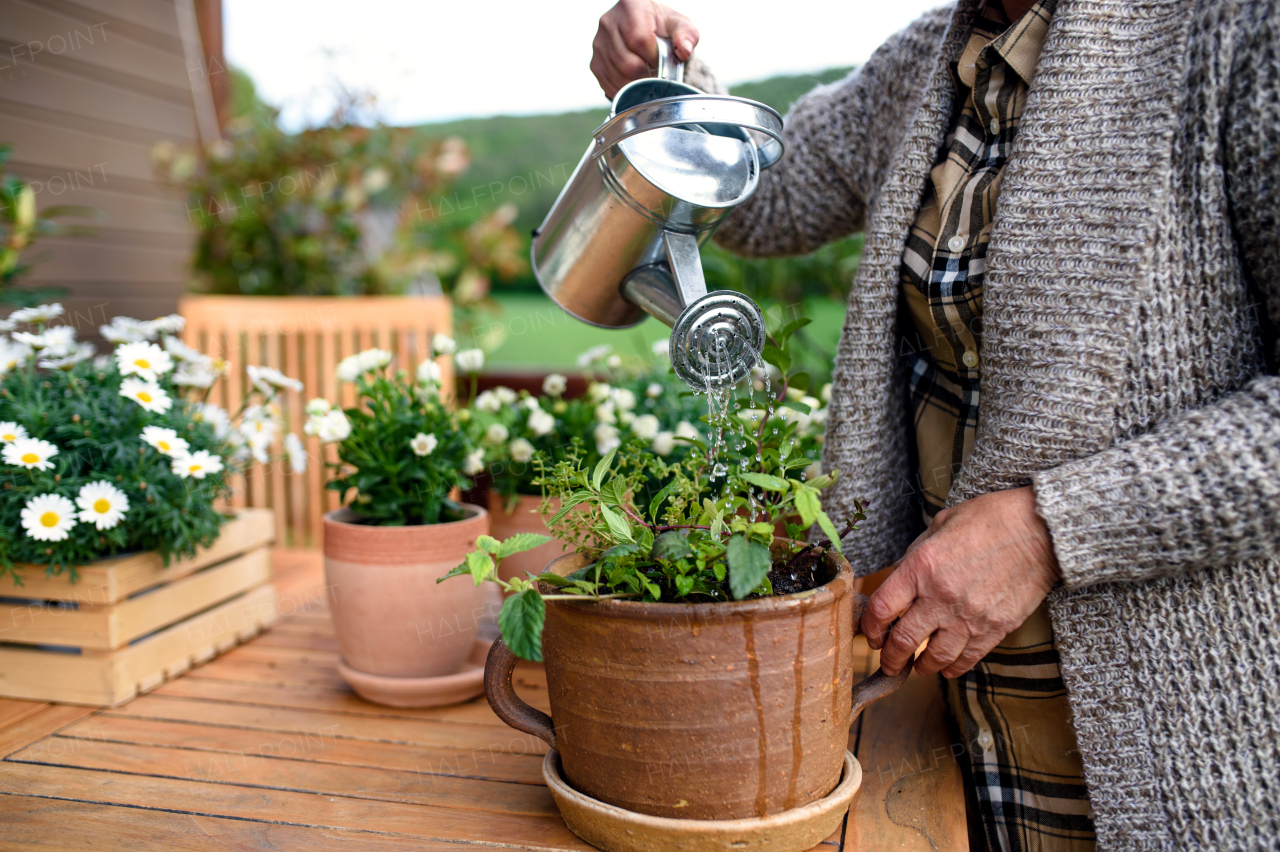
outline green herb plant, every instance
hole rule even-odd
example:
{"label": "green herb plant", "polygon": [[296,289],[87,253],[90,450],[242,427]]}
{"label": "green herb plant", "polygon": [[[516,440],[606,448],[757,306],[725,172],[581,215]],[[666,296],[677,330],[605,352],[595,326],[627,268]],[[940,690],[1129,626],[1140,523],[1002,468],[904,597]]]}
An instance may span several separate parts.
{"label": "green herb plant", "polygon": [[[538,481],[547,498],[541,508],[554,538],[575,543],[588,565],[564,577],[549,573],[503,581],[497,575],[501,559],[551,540],[546,536],[525,533],[502,542],[487,537],[477,540],[477,549],[443,579],[466,574],[477,584],[492,580],[509,593],[498,619],[504,641],[518,657],[541,660],[541,633],[547,600],[597,600],[623,598],[640,601],[721,602],[775,594],[775,582],[812,560],[813,546],[800,543],[806,531],[816,525],[826,537],[822,545],[841,552],[841,540],[866,518],[860,501],[840,531],[822,506],[822,491],[834,482],[837,474],[807,476],[812,460],[797,451],[798,433],[807,404],[786,398],[789,386],[807,388],[807,376],[783,374],[778,386],[761,398],[751,385],[712,401],[703,422],[711,439],[690,437],[688,453],[669,461],[637,437],[609,450],[595,464],[586,464],[587,451],[576,438],[562,460],[533,459],[543,472]],[[775,330],[765,356],[781,373],[789,363],[787,341],[796,324]]]}

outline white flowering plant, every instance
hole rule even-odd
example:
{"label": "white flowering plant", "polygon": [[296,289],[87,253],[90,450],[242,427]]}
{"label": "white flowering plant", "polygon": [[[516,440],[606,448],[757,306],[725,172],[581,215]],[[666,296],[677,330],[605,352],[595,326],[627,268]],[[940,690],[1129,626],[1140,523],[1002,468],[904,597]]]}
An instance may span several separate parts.
{"label": "white flowering plant", "polygon": [[328,400],[317,398],[308,402],[306,432],[337,448],[338,461],[329,465],[336,475],[325,487],[339,492],[352,509],[369,523],[388,526],[433,524],[463,519],[463,507],[450,496],[453,489],[469,487],[468,475],[484,468],[458,418],[440,399],[441,370],[436,359],[455,352],[453,340],[438,334],[433,342],[433,357],[419,364],[412,377],[403,370],[390,371],[392,354],[382,349],[370,349],[348,357],[337,366],[338,379],[356,384],[358,404],[345,409],[334,407]]}
{"label": "white flowering plant", "polygon": [[229,492],[227,479],[247,458],[265,455],[266,444],[249,434],[275,430],[274,426],[260,428],[249,418],[256,409],[270,423],[267,413],[280,390],[297,384],[273,371],[262,371],[242,407],[243,421],[235,426],[227,411],[206,401],[210,388],[227,365],[184,345],[176,336],[183,328],[183,319],[176,315],[145,322],[119,317],[100,331],[116,347],[111,355],[96,356],[92,344],[77,341],[74,327],[52,323],[65,312],[56,304],[17,310],[0,323],[0,377],[0,577],[7,571],[20,584],[19,563],[45,564],[51,573],[63,572],[102,557],[138,550],[156,551],[166,563],[174,556],[192,556],[198,547],[212,544],[226,519],[214,503]]}

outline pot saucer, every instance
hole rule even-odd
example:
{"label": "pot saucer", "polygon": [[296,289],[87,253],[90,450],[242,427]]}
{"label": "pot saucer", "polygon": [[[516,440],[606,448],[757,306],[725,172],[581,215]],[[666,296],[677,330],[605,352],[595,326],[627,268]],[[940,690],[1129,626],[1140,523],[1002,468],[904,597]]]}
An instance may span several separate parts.
{"label": "pot saucer", "polygon": [[477,640],[463,668],[455,674],[420,678],[377,675],[351,668],[340,658],[337,665],[340,675],[360,697],[370,702],[387,706],[406,708],[425,708],[463,703],[484,693],[484,665],[492,640]]}
{"label": "pot saucer", "polygon": [[586,842],[606,852],[662,852],[673,849],[693,852],[806,852],[833,834],[839,827],[862,781],[862,770],[855,757],[846,751],[843,771],[839,783],[826,797],[807,805],[764,817],[729,820],[686,820],[652,816],[609,805],[574,790],[563,777],[558,752],[552,749],[543,760],[543,777],[569,829]]}

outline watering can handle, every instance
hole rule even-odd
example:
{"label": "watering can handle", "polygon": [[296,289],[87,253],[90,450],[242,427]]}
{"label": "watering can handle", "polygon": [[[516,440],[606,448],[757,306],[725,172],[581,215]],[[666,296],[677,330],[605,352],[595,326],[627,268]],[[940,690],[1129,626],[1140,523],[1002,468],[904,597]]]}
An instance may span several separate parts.
{"label": "watering can handle", "polygon": [[685,63],[678,59],[672,41],[665,37],[657,37],[657,48],[658,62],[655,77],[676,82],[683,82],[685,67]]}
{"label": "watering can handle", "polygon": [[759,132],[769,137],[769,141],[758,148],[760,168],[766,168],[776,163],[783,153],[782,129],[783,123],[780,114],[762,103],[726,95],[685,95],[644,102],[615,116],[597,130],[591,157],[596,159],[613,146],[635,135],[659,128],[695,126],[709,124],[730,125]]}

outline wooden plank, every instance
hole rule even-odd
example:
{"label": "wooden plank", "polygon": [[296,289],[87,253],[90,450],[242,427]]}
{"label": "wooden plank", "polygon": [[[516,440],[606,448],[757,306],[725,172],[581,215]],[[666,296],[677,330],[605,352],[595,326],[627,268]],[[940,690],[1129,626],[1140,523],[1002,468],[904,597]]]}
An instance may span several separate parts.
{"label": "wooden plank", "polygon": [[101,650],[112,650],[263,584],[271,578],[271,549],[263,545],[255,550],[116,604],[105,606],[82,606],[76,609],[0,604],[0,624],[14,624],[3,635],[5,640],[18,643],[59,645]]}
{"label": "wooden plank", "polygon": [[[234,759],[280,757],[332,764],[391,769],[417,773],[436,774],[504,781],[511,783],[542,785],[541,755],[515,754],[505,750],[442,748],[346,739],[332,729],[313,734],[267,732],[242,728],[119,716],[109,712],[98,714],[82,723],[65,728],[63,735],[126,743],[169,746],[204,753],[192,758],[205,761],[203,772],[210,774],[236,764]],[[232,755],[232,762],[213,763],[216,755]]]}
{"label": "wooden plank", "polygon": [[926,852],[966,852],[968,844],[962,776],[948,736],[942,694],[936,677],[922,677],[914,673],[896,693],[871,705],[863,715],[857,754],[864,771],[863,786],[851,810],[845,844],[847,849],[888,849]]}
{"label": "wooden plank", "polygon": [[342,766],[270,754],[249,753],[212,755],[182,748],[116,742],[93,736],[54,736],[8,756],[7,761],[53,765],[206,782],[212,784],[280,790],[306,790],[321,795],[417,804],[439,807],[554,818],[559,814],[549,791],[542,785],[517,784],[460,776],[349,765]]}
{"label": "wooden plank", "polygon": [[66,727],[94,714],[95,710],[91,708],[59,705],[45,705],[44,709],[0,730],[0,757],[25,747]]}
{"label": "wooden plank", "polygon": [[264,706],[190,700],[152,693],[110,712],[115,716],[229,726],[277,733],[319,736],[326,734],[350,739],[460,750],[480,749],[515,755],[544,755],[548,749],[540,739],[507,727],[463,721],[448,721],[388,716],[359,715]]}
{"label": "wooden plank", "polygon": [[[476,845],[423,839],[379,831],[377,826],[362,826],[343,829],[288,825],[249,818],[229,818],[27,796],[7,795],[0,803],[5,818],[0,821],[0,847],[35,852],[63,852],[68,849],[91,849],[95,852],[225,852],[230,849],[247,850],[339,850],[351,852],[474,852]],[[485,847],[507,850],[535,850],[530,846],[490,842]]]}
{"label": "wooden plank", "polygon": [[0,699],[0,730],[1,730],[49,707],[48,703],[8,699]]}
{"label": "wooden plank", "polygon": [[[0,587],[5,596],[72,602],[79,604],[100,606],[117,602],[139,591],[183,577],[272,541],[272,520],[267,510],[247,510],[239,513],[225,524],[219,537],[211,547],[200,549],[192,559],[173,560],[167,568],[153,551],[99,561],[78,569],[79,580],[72,584],[66,575],[46,576],[44,566],[22,565],[17,566],[23,585]],[[0,641],[8,641],[5,631],[14,627],[0,621]]]}
{"label": "wooden plank", "polygon": [[190,618],[127,647],[116,651],[67,654],[24,648],[0,648],[0,695],[101,706],[119,704],[184,672],[195,662],[203,661],[259,632],[275,616],[276,596],[275,589],[267,584],[201,614]]}
{"label": "wooden plank", "polygon": [[260,788],[232,793],[227,786],[185,780],[161,779],[115,772],[92,772],[55,766],[0,762],[0,793],[40,796],[256,820],[270,819],[286,824],[336,828],[372,826],[384,831],[424,838],[479,842],[505,837],[517,838],[525,844],[591,852],[591,848],[570,833],[559,817],[522,815],[378,801]]}

